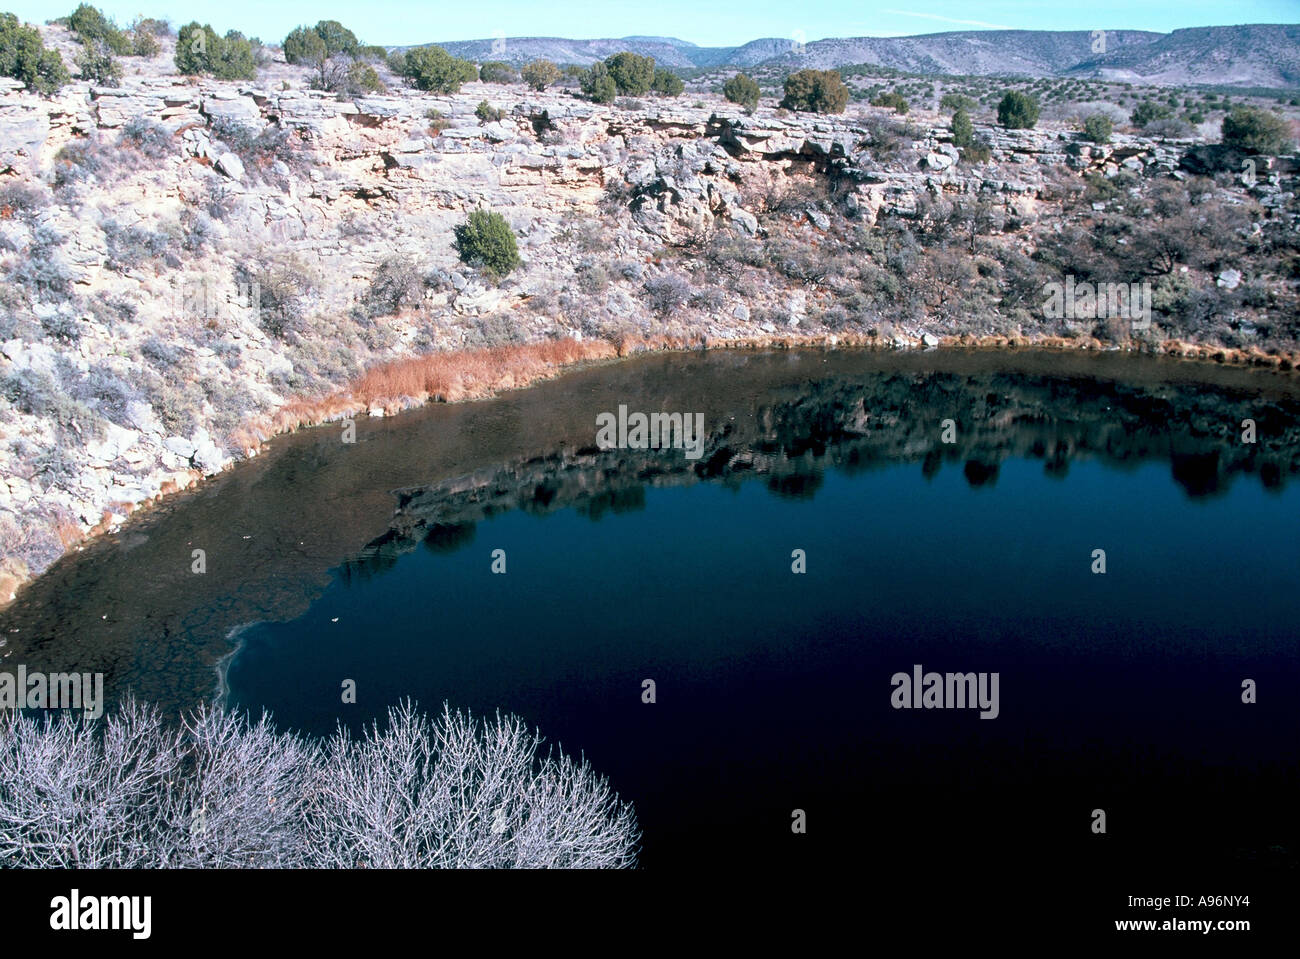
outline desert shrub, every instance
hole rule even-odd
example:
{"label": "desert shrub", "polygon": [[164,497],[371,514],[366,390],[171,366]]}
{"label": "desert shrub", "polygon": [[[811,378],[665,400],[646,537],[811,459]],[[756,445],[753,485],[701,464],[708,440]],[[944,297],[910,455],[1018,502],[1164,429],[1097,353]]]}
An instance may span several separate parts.
{"label": "desert shrub", "polygon": [[448,94],[457,92],[463,84],[477,79],[478,73],[474,63],[454,57],[441,47],[431,45],[412,48],[406,52],[402,64],[401,75],[407,78],[413,86],[424,91]]}
{"label": "desert shrub", "polygon": [[224,221],[232,215],[238,206],[238,196],[222,183],[215,182],[209,184],[201,204],[208,216],[217,221]]}
{"label": "desert shrub", "polygon": [[483,82],[509,84],[517,81],[519,76],[511,65],[501,61],[486,61],[479,67],[479,79]]}
{"label": "desert shrub", "polygon": [[1143,132],[1152,137],[1182,138],[1189,136],[1191,132],[1191,126],[1185,121],[1175,116],[1156,120],[1146,125]]}
{"label": "desert shrub", "polygon": [[57,392],[57,387],[47,373],[30,368],[17,368],[8,373],[0,383],[0,394],[17,409],[21,412],[33,415],[43,415],[51,408],[53,395]]}
{"label": "desert shrub", "polygon": [[664,274],[648,279],[644,284],[643,289],[649,307],[661,316],[667,316],[687,303],[691,296],[691,286],[685,278],[674,274]]}
{"label": "desert shrub", "polygon": [[29,255],[10,265],[9,278],[12,283],[24,288],[35,297],[54,301],[66,299],[70,295],[72,279],[63,263],[37,255]]}
{"label": "desert shrub", "polygon": [[1172,272],[1158,278],[1153,286],[1151,304],[1154,309],[1163,313],[1177,315],[1184,311],[1194,292],[1194,288],[1187,274],[1180,272]]}
{"label": "desert shrub", "polygon": [[655,70],[652,85],[652,90],[660,95],[674,97],[678,96],[684,92],[684,83],[682,79],[670,70],[660,68]]}
{"label": "desert shrub", "polygon": [[1028,129],[1034,127],[1038,121],[1040,108],[1038,102],[1033,96],[1017,91],[1008,91],[1002,98],[997,108],[998,122],[1007,129]]}
{"label": "desert shrub", "polygon": [[150,390],[149,402],[160,422],[171,435],[190,436],[199,423],[199,413],[202,407],[204,398],[202,390],[196,383],[177,377],[170,381],[155,381]]}
{"label": "desert shrub", "polygon": [[359,60],[352,63],[348,68],[342,84],[343,91],[352,96],[358,96],[370,93],[386,91],[386,87],[375,69],[365,62]]}
{"label": "desert shrub", "polygon": [[605,267],[590,259],[585,259],[575,268],[575,274],[580,290],[589,295],[595,295],[603,293],[607,290],[610,282],[610,276]]}
{"label": "desert shrub", "polygon": [[1131,114],[1130,119],[1133,124],[1141,129],[1156,121],[1168,119],[1173,115],[1173,111],[1166,105],[1150,99],[1146,99],[1140,102]]}
{"label": "desert shrub", "polygon": [[692,307],[714,313],[720,312],[725,305],[727,297],[724,290],[716,286],[709,285],[692,292],[689,301]]}
{"label": "desert shrub", "polygon": [[1112,180],[1100,173],[1090,173],[1085,175],[1086,186],[1083,200],[1088,203],[1107,202],[1120,194],[1120,190]]}
{"label": "desert shrub", "polygon": [[281,43],[282,51],[288,63],[294,65],[314,65],[329,56],[325,42],[313,28],[300,26],[290,32]]}
{"label": "desert shrub", "polygon": [[230,31],[222,38],[210,26],[191,22],[180,29],[174,56],[175,64],[180,72],[187,75],[206,74],[225,80],[255,79],[257,70],[252,43],[237,31]]}
{"label": "desert shrub", "polygon": [[42,225],[33,230],[32,241],[24,252],[9,262],[9,279],[11,283],[26,290],[29,296],[61,301],[70,295],[72,279],[58,250],[64,239],[50,227]]}
{"label": "desert shrub", "polygon": [[31,90],[47,95],[55,92],[71,78],[57,50],[45,48],[39,31],[34,27],[23,25],[13,13],[0,13],[0,75],[20,80]]}
{"label": "desert shrub", "polygon": [[977,106],[977,102],[968,96],[954,93],[948,93],[943,95],[940,101],[940,110],[955,112],[962,109],[968,113]]}
{"label": "desert shrub", "polygon": [[646,106],[644,102],[638,99],[630,97],[621,97],[616,100],[616,105],[619,109],[638,112],[645,110]]}
{"label": "desert shrub", "polygon": [[974,129],[968,113],[964,108],[958,108],[953,114],[951,124],[954,144],[959,147],[968,147],[974,144]]}
{"label": "desert shrub", "polygon": [[108,18],[97,8],[83,3],[77,7],[67,19],[68,28],[75,34],[80,42],[87,46],[102,44],[107,52],[122,55],[131,53],[131,42],[129,37],[116,27],[112,20]]}
{"label": "desert shrub", "polygon": [[727,80],[723,87],[723,95],[727,101],[740,105],[751,113],[757,108],[760,96],[760,89],[756,81],[746,74],[742,73],[737,73]]}
{"label": "desert shrub", "polygon": [[619,94],[637,96],[649,93],[656,79],[654,58],[623,51],[603,60],[609,76],[614,82]]}
{"label": "desert shrub", "polygon": [[59,442],[40,453],[31,460],[32,478],[39,479],[47,490],[54,488],[68,489],[78,473],[78,465],[69,448],[65,445],[61,436]]}
{"label": "desert shrub", "polygon": [[826,113],[842,113],[848,104],[849,92],[838,72],[833,70],[815,70],[805,69],[792,74],[785,80],[784,95],[780,105],[786,109]]}
{"label": "desert shrub", "polygon": [[128,122],[121,133],[119,142],[133,147],[151,159],[160,159],[173,152],[173,137],[166,128],[146,118],[138,117]]}
{"label": "desert shrub", "polygon": [[438,136],[451,125],[451,120],[447,117],[439,110],[431,108],[426,113],[426,117],[429,121],[428,130],[431,136]]}
{"label": "desert shrub", "polygon": [[65,145],[55,156],[54,176],[53,181],[56,190],[89,182],[96,182],[111,171],[111,161],[114,153],[104,141],[89,138],[82,140],[74,140]]}
{"label": "desert shrub", "polygon": [[138,226],[122,226],[113,218],[102,224],[107,246],[107,267],[121,274],[138,268],[147,262],[159,258],[166,253],[172,238],[165,233]]}
{"label": "desert shrub", "polygon": [[200,253],[216,242],[217,236],[211,220],[206,214],[188,208],[182,211],[179,220],[181,231],[181,245],[187,251],[193,253]]}
{"label": "desert shrub", "polygon": [[150,336],[141,345],[139,349],[140,355],[161,369],[172,369],[180,363],[184,354],[180,348],[157,336]]}
{"label": "desert shrub", "polygon": [[490,274],[499,277],[504,276],[521,264],[516,239],[509,225],[500,214],[483,209],[479,209],[471,212],[466,222],[456,227],[454,245],[462,260],[474,266],[482,268]]}
{"label": "desert shrub", "polygon": [[534,90],[539,92],[558,81],[562,77],[559,69],[552,61],[541,59],[530,61],[520,71],[521,79]]}
{"label": "desert shrub", "polygon": [[365,297],[365,305],[368,315],[373,316],[396,313],[404,307],[417,307],[421,304],[425,288],[424,278],[418,267],[409,257],[395,255],[384,260],[377,269]]}
{"label": "desert shrub", "polygon": [[126,424],[128,404],[141,398],[137,390],[104,365],[98,365],[90,368],[84,377],[75,382],[70,392],[73,399],[91,407],[108,419],[120,424]]}
{"label": "desert shrub", "polygon": [[144,58],[152,58],[160,52],[161,46],[156,37],[160,35],[169,35],[169,33],[159,34],[154,29],[154,24],[160,24],[164,30],[169,30],[166,24],[161,21],[138,18],[133,23],[127,35],[129,42],[129,55]]}
{"label": "desert shrub", "polygon": [[349,213],[339,222],[338,229],[340,236],[347,237],[366,237],[372,235],[375,229],[374,219],[371,217],[354,213]]}
{"label": "desert shrub", "polygon": [[768,266],[787,278],[803,284],[812,285],[822,282],[832,270],[832,266],[825,255],[804,243],[785,239],[771,240],[764,245],[764,255]]}
{"label": "desert shrub", "polygon": [[870,100],[871,105],[876,107],[892,109],[898,114],[907,114],[910,108],[908,101],[901,95],[896,92],[890,91],[882,93]]}
{"label": "desert shrub", "polygon": [[602,249],[607,246],[608,240],[604,227],[598,222],[590,220],[584,220],[577,222],[573,222],[557,234],[557,239],[566,242],[571,242],[581,251],[589,253]]}
{"label": "desert shrub", "polygon": [[716,230],[702,253],[703,260],[714,274],[730,277],[740,276],[746,267],[758,267],[766,264],[762,252],[762,244],[734,230]]}
{"label": "desert shrub", "polygon": [[355,35],[337,21],[324,19],[313,27],[299,26],[289,33],[281,44],[287,63],[308,66],[315,71],[312,81],[314,88],[357,95],[376,90],[382,86],[377,73],[359,59],[360,46]]}
{"label": "desert shrub", "polygon": [[587,765],[540,749],[542,739],[511,716],[483,722],[448,709],[432,720],[407,703],[389,711],[385,728],[376,723],[355,740],[344,728],[324,742],[274,729],[265,713],[258,722],[205,705],[170,729],[158,711],[129,699],[100,721],[77,715],[36,718],[13,711],[0,718],[0,864],[27,868],[302,868],[613,868],[634,866],[639,835],[634,814]]}
{"label": "desert shrub", "polygon": [[504,115],[504,111],[494,107],[486,100],[482,100],[476,107],[475,114],[479,120],[485,123],[490,122],[495,122],[501,120]]}
{"label": "desert shrub", "polygon": [[76,55],[74,62],[82,79],[101,84],[114,84],[121,80],[122,68],[107,45],[102,41],[92,41],[86,43]]}
{"label": "desert shrub", "polygon": [[618,85],[603,62],[596,62],[579,76],[579,86],[584,96],[596,103],[612,103],[618,95],[619,91]]}
{"label": "desert shrub", "polygon": [[917,132],[909,125],[901,121],[886,119],[880,123],[871,125],[864,144],[876,159],[890,159],[898,156],[910,147],[912,142],[917,136]]}
{"label": "desert shrub", "polygon": [[356,35],[337,21],[319,21],[314,27],[299,26],[288,34],[282,44],[282,50],[288,63],[296,65],[314,65],[318,60],[341,54],[355,56],[360,48]]}
{"label": "desert shrub", "polygon": [[254,305],[259,326],[270,335],[282,340],[293,340],[304,331],[309,301],[317,286],[316,276],[294,257],[273,257],[262,260],[242,262],[235,267],[234,280],[240,289],[257,289],[259,299]]}
{"label": "desert shrub", "polygon": [[1103,113],[1096,113],[1087,117],[1082,126],[1082,135],[1084,139],[1096,144],[1105,144],[1109,142],[1113,131],[1113,122],[1109,116]]}
{"label": "desert shrub", "polygon": [[973,142],[961,148],[962,159],[969,163],[986,163],[992,158],[992,147],[990,141],[985,137],[981,136],[975,138]]}
{"label": "desert shrub", "polygon": [[[28,368],[13,370],[0,383],[0,393],[21,412],[51,419],[61,428],[72,430],[86,438],[92,438],[102,433],[102,420],[84,404],[69,397],[48,374]],[[61,444],[55,444],[54,450],[62,451]]]}
{"label": "desert shrub", "polygon": [[814,178],[790,176],[782,179],[769,181],[765,186],[758,186],[746,191],[745,204],[768,214],[794,214],[802,217],[809,207],[818,205],[828,197],[824,183]]}
{"label": "desert shrub", "polygon": [[49,205],[50,199],[47,191],[38,186],[16,180],[0,185],[0,220],[16,219],[30,222],[38,213]]}
{"label": "desert shrub", "polygon": [[68,314],[60,312],[40,317],[40,325],[46,336],[55,341],[67,345],[71,345],[79,342],[82,332],[80,325],[74,317]]}
{"label": "desert shrub", "polygon": [[1280,154],[1286,152],[1291,144],[1290,132],[1285,119],[1280,115],[1254,107],[1235,107],[1224,118],[1220,127],[1224,144],[1249,153],[1266,154]]}

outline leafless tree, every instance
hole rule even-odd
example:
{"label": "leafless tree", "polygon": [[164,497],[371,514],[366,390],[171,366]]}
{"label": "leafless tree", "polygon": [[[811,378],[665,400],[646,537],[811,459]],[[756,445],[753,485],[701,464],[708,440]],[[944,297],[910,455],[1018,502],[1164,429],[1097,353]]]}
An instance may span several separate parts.
{"label": "leafless tree", "polygon": [[157,710],[128,700],[103,721],[8,714],[0,718],[0,865],[27,867],[311,867],[322,868],[625,867],[634,865],[639,837],[634,814],[587,765],[553,752],[540,754],[541,738],[513,716],[482,722],[448,708],[434,721],[408,703],[390,712],[386,726],[373,725],[358,739],[341,730],[324,744],[295,734],[277,732],[266,715],[256,722],[210,707],[199,709],[178,728],[168,728]]}
{"label": "leafless tree", "polygon": [[157,711],[128,701],[101,729],[85,718],[57,719],[49,715],[38,721],[15,712],[0,718],[0,863],[12,866],[109,868],[138,868],[156,864],[154,846],[165,817],[164,808],[168,787],[178,779],[183,753],[181,734],[166,729]]}
{"label": "leafless tree", "polygon": [[458,868],[625,867],[634,865],[639,834],[631,806],[622,802],[590,768],[553,752],[540,756],[541,739],[516,718],[500,716],[480,724],[468,715],[448,709],[434,722],[406,704],[390,711],[388,727],[371,726],[359,740],[342,730],[329,742],[307,816],[307,842],[322,866],[383,868],[440,867]]}
{"label": "leafless tree", "polygon": [[644,291],[651,307],[661,316],[667,316],[688,302],[691,292],[689,281],[676,274],[664,274],[647,280],[644,285]]}
{"label": "leafless tree", "polygon": [[310,852],[301,841],[301,825],[310,784],[321,752],[316,744],[289,733],[277,733],[266,714],[256,723],[212,707],[203,707],[184,723],[185,754],[182,775],[167,793],[160,833],[165,839],[156,847],[156,866],[185,868],[298,867],[311,865]]}

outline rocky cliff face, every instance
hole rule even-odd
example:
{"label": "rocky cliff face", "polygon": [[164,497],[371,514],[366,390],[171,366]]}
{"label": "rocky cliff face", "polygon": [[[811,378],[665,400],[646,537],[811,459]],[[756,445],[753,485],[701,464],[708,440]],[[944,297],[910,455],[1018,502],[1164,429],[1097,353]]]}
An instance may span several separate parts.
{"label": "rocky cliff face", "polygon": [[[860,279],[845,272],[890,222],[917,220],[937,202],[977,201],[990,218],[978,231],[992,243],[1032,253],[1026,230],[1062,214],[1062,182],[1090,173],[1175,178],[1188,145],[1118,135],[1111,146],[1068,149],[1075,135],[1065,130],[989,131],[990,161],[963,161],[942,118],[924,115],[906,131],[879,109],[823,118],[763,108],[750,117],[714,96],[597,107],[561,93],[473,83],[453,97],[402,93],[345,99],[310,89],[283,64],[260,86],[145,73],[108,88],[73,82],[51,100],[0,80],[0,247],[8,280],[0,307],[0,533],[3,537],[0,601],[87,531],[119,524],[132,509],[247,455],[274,412],[303,397],[343,396],[334,410],[380,408],[347,390],[364,369],[412,355],[565,339],[686,344],[749,342],[775,337],[919,346],[961,333],[1035,336],[1047,332],[997,320],[962,327],[920,304],[891,318],[891,292],[883,285],[865,318],[843,319],[843,303]],[[504,214],[518,237],[524,266],[499,284],[458,260],[453,228],[480,205]],[[1262,158],[1258,179],[1238,194],[1270,216],[1292,217],[1294,164]],[[483,99],[502,111],[499,120],[475,115]]]}

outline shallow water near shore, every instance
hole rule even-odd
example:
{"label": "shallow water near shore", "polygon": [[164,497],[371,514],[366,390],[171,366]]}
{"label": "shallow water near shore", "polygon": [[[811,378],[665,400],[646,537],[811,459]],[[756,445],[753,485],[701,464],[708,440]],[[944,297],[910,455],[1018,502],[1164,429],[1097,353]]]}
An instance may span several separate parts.
{"label": "shallow water near shore", "polygon": [[[646,868],[827,863],[953,855],[970,866],[1002,856],[1025,868],[1132,869],[1153,858],[1267,869],[1295,863],[1300,669],[1300,389],[1286,376],[1132,357],[939,353],[903,355],[807,352],[664,354],[575,372],[520,393],[357,423],[357,444],[344,444],[335,425],[275,439],[269,451],[57,564],[0,616],[6,665],[102,671],[110,698],[129,689],[174,711],[215,695],[219,663],[229,704],[272,711],[280,724],[320,733],[372,720],[397,700],[519,714],[572,756],[582,755],[638,808]],[[594,418],[623,404],[634,410],[703,413],[707,442],[698,462],[675,450],[598,450]],[[892,676],[927,671],[999,674],[997,718],[981,719],[977,709],[894,709]],[[1110,819],[1105,838],[1089,830],[1097,807]],[[1241,443],[1242,419],[1257,421],[1257,443]],[[208,572],[191,573],[192,549],[206,550]],[[791,833],[793,810],[806,811],[808,834]],[[1258,703],[1242,703],[1244,679],[1258,684]],[[341,683],[356,681],[356,705],[342,703]],[[1106,574],[1092,573],[1094,549],[1106,550]],[[807,573],[792,573],[792,550],[804,550]],[[942,420],[955,421],[955,443],[942,442]],[[491,572],[496,549],[505,550],[506,574]]]}

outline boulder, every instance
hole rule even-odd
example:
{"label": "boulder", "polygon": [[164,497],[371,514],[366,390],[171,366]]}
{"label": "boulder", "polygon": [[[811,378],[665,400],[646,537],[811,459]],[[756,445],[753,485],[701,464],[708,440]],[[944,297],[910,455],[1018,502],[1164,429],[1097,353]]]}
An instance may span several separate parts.
{"label": "boulder", "polygon": [[234,154],[230,152],[225,152],[218,157],[215,164],[216,169],[231,179],[241,183],[245,175],[242,161]]}
{"label": "boulder", "polygon": [[923,163],[927,169],[941,170],[945,170],[952,166],[955,162],[954,158],[944,153],[932,151],[925,156]]}
{"label": "boulder", "polygon": [[1218,274],[1216,281],[1216,286],[1229,290],[1235,290],[1240,284],[1242,280],[1242,274],[1238,271],[1234,269],[1227,269]]}

